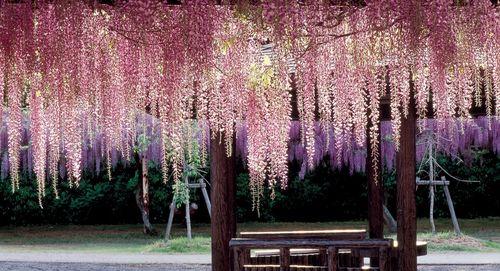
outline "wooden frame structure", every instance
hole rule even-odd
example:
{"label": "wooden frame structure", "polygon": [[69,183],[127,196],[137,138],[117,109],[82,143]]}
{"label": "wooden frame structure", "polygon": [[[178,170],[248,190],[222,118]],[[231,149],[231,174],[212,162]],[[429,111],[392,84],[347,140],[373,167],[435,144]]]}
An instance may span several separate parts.
{"label": "wooden frame structure", "polygon": [[[210,201],[206,187],[206,183],[205,180],[201,179],[198,180],[198,183],[190,183],[186,177],[185,182],[188,189],[193,189],[200,188],[202,192],[208,212],[208,213],[211,218],[211,205]],[[175,211],[175,207],[176,209],[174,198],[169,206],[170,210],[166,229],[165,234],[165,240],[168,241],[170,237]],[[190,203],[188,198],[184,204],[185,206],[185,215],[187,231],[187,238],[192,239],[191,229],[190,210]]]}
{"label": "wooden frame structure", "polygon": [[[433,189],[433,193],[436,186],[442,186],[446,199],[454,229],[456,235],[461,235],[461,233],[457,217],[454,208],[453,202],[448,187],[450,183],[443,175],[440,180],[420,180],[420,178],[417,178],[416,181],[417,186],[420,185],[424,185],[428,186]],[[432,202],[433,204],[433,198],[432,200],[431,204]],[[432,211],[432,206],[431,209]]]}
{"label": "wooden frame structure", "polygon": [[[408,113],[401,121],[400,138],[400,148],[396,155],[397,189],[397,214],[398,270],[411,271],[417,271],[417,245],[416,232],[417,228],[416,211],[416,123],[417,119],[415,98],[412,83],[411,85],[410,101]],[[226,148],[223,140],[224,134],[219,134],[210,140],[211,177],[212,215],[211,219],[212,231],[212,271],[227,271],[232,270],[229,241],[236,236],[235,199],[235,160],[234,155],[229,158],[226,154]],[[384,220],[383,195],[383,187],[381,177],[381,161],[377,164],[372,163],[372,159],[367,154],[367,172],[369,187],[368,195],[369,225],[369,237],[378,239],[383,238]],[[381,100],[380,110],[381,119],[390,115],[388,111],[389,105],[388,96]],[[292,119],[298,104],[293,100],[294,92],[292,87]],[[374,125],[368,122],[367,131]],[[370,174],[374,171],[380,173],[375,175]],[[233,146],[235,144],[233,135]],[[380,152],[380,143],[378,147]]]}

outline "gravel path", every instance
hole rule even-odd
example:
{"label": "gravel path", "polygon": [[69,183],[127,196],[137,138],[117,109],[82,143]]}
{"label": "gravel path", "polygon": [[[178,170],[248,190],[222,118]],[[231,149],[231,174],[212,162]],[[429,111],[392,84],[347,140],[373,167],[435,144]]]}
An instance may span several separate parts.
{"label": "gravel path", "polygon": [[210,254],[172,254],[150,253],[108,253],[86,252],[15,252],[0,250],[0,262],[23,262],[56,263],[78,263],[101,264],[159,264],[169,264],[180,265],[184,264],[199,265],[207,265],[211,263],[211,258]]}
{"label": "gravel path", "polygon": [[[47,263],[25,262],[0,262],[0,271],[209,271],[211,270],[209,265],[188,265],[166,264],[104,264],[82,263]],[[493,266],[491,265],[477,265],[473,266],[467,265],[441,265],[437,266],[419,266],[418,271],[500,271],[500,265]]]}
{"label": "gravel path", "polygon": [[80,263],[47,263],[25,262],[0,262],[0,271],[209,271],[211,270],[209,265],[188,265],[166,264],[102,264]]}
{"label": "gravel path", "polygon": [[[40,262],[53,263],[57,262],[64,263],[114,264],[169,264],[180,265],[184,264],[199,265],[207,265],[211,263],[211,258],[210,254],[181,254],[177,255],[173,254],[147,253],[107,253],[85,252],[16,252],[3,250],[0,245],[0,262]],[[493,265],[500,266],[500,253],[477,253],[459,252],[437,253],[432,253],[422,257],[418,257],[418,263],[428,265],[447,265],[451,264],[456,265]]]}
{"label": "gravel path", "polygon": [[500,269],[500,265],[440,265],[438,266],[419,266],[418,270],[421,271],[499,271]]}
{"label": "gravel path", "polygon": [[[148,253],[144,254],[132,253],[74,253],[68,252],[64,253],[58,252],[17,252],[7,251],[0,249],[0,271],[210,271],[211,256],[208,254],[187,254],[175,255]],[[418,258],[419,266],[419,271],[500,271],[500,253],[476,253],[456,252],[454,253],[432,253],[426,256]]]}

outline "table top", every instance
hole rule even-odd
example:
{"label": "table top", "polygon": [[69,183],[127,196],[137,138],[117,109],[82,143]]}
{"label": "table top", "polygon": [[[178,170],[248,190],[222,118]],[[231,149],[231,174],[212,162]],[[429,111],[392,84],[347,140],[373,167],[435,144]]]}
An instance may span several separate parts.
{"label": "table top", "polygon": [[268,239],[282,239],[286,238],[295,239],[305,238],[318,239],[329,239],[338,240],[353,239],[357,240],[366,238],[367,231],[364,229],[336,229],[334,230],[311,230],[289,231],[264,231],[244,232],[240,232],[239,237],[243,238]]}

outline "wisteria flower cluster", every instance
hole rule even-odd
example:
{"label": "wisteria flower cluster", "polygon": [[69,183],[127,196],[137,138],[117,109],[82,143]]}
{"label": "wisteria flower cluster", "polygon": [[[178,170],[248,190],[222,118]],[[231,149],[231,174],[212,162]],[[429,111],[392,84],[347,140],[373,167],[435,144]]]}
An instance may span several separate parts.
{"label": "wisteria flower cluster", "polygon": [[[500,115],[500,10],[489,1],[417,0],[367,0],[361,5],[348,4],[349,1],[306,1],[264,0],[257,5],[246,1],[227,5],[208,0],[187,0],[178,5],[143,0],[115,1],[113,5],[99,4],[95,1],[55,1],[0,2],[0,100],[6,115],[8,158],[13,191],[18,188],[23,132],[23,115],[28,115],[31,153],[41,198],[45,192],[45,180],[50,179],[56,188],[62,160],[70,183],[77,186],[82,172],[82,161],[86,148],[97,148],[110,173],[114,153],[118,152],[125,161],[129,160],[148,114],[158,123],[154,126],[160,136],[161,159],[165,180],[169,169],[178,180],[185,155],[185,144],[196,130],[203,143],[218,133],[223,134],[229,155],[233,155],[233,141],[243,126],[247,133],[245,157],[250,173],[252,190],[257,204],[265,185],[286,187],[293,105],[297,105],[300,144],[305,150],[306,167],[313,167],[317,156],[331,151],[317,146],[330,146],[329,142],[317,142],[317,131],[326,131],[325,141],[335,137],[333,148],[337,154],[347,153],[370,140],[374,163],[383,159],[379,153],[379,110],[382,97],[390,97],[393,137],[397,150],[400,121],[408,114],[410,97],[415,97],[418,115],[422,118],[429,117],[429,107],[439,123],[452,118],[469,119],[472,105],[484,105],[489,116]],[[343,154],[332,158],[336,164],[350,164]],[[187,129],[194,118],[200,129]],[[206,157],[207,144],[202,144],[200,157]]]}

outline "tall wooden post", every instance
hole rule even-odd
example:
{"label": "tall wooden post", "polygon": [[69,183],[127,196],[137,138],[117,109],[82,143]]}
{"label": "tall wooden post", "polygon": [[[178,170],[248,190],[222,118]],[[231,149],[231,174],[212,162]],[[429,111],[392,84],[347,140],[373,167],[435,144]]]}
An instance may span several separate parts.
{"label": "tall wooden post", "polygon": [[366,170],[368,185],[368,212],[369,234],[369,238],[383,238],[384,221],[383,216],[383,184],[381,176],[381,160],[380,123],[376,124],[378,132],[378,141],[379,143],[377,147],[378,151],[378,159],[374,164],[372,145],[370,141],[369,132],[374,125],[369,117],[368,119],[367,132],[367,147]]}
{"label": "tall wooden post", "polygon": [[[223,135],[218,133],[210,142],[210,152],[211,196],[212,204],[211,208],[212,258],[212,270],[217,271],[230,271],[232,266],[230,257],[229,242],[231,238],[235,237],[236,233],[235,204],[235,161],[234,154],[230,157],[227,156],[226,145],[224,141]],[[233,146],[235,145],[233,140]]]}
{"label": "tall wooden post", "polygon": [[416,161],[416,147],[415,143],[416,123],[416,109],[413,86],[411,86],[409,109],[408,115],[402,118],[400,133],[400,145],[399,150],[396,155],[397,189],[397,221],[398,259],[398,269],[401,271],[416,271],[417,269],[416,228]]}

